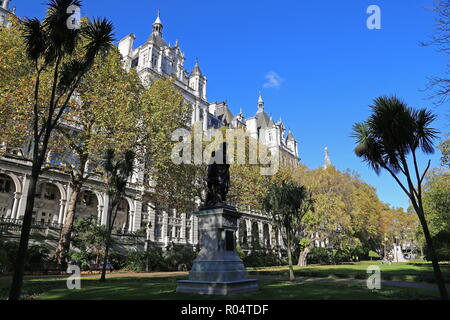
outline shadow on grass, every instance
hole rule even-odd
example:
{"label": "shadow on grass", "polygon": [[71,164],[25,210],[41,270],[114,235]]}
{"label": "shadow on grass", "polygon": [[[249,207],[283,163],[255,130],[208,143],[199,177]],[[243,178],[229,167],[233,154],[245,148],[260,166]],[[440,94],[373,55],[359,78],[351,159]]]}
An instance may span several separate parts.
{"label": "shadow on grass", "polygon": [[[382,280],[423,282],[434,283],[435,279],[431,264],[420,263],[381,264],[375,261],[372,263],[368,262],[342,265],[315,265],[304,267],[294,267],[295,275],[309,277],[325,277],[351,279],[367,279],[367,267],[370,265],[376,265],[380,267]],[[253,275],[269,275],[288,276],[288,266],[283,267],[255,268],[250,268],[248,272]],[[445,281],[450,283],[450,266],[442,264],[441,268]]]}
{"label": "shadow on grass", "polygon": [[[322,300],[340,300],[344,299],[353,300],[420,299],[437,299],[436,295],[430,292],[400,288],[384,287],[380,290],[373,291],[369,290],[363,285],[344,283],[295,282],[271,280],[259,280],[260,290],[256,292],[234,296],[208,296],[176,293],[177,280],[186,279],[186,277],[170,277],[166,278],[112,278],[103,283],[95,279],[81,279],[81,289],[67,290],[65,279],[43,280],[29,280],[25,282],[23,299],[77,300],[196,300],[200,299],[217,300],[237,299],[246,300],[309,300],[313,299]],[[0,282],[0,286],[5,284]]]}

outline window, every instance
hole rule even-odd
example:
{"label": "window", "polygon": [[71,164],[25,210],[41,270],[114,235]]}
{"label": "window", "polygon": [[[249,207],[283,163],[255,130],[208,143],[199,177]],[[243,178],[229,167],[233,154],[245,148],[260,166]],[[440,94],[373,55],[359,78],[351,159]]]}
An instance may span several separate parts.
{"label": "window", "polygon": [[131,68],[136,68],[138,66],[139,62],[139,57],[134,59],[133,59],[131,63]]}
{"label": "window", "polygon": [[11,180],[7,179],[0,179],[0,192],[5,193],[9,193],[11,188]]}
{"label": "window", "polygon": [[160,238],[161,236],[161,225],[157,224],[155,227],[155,236],[156,238]]}

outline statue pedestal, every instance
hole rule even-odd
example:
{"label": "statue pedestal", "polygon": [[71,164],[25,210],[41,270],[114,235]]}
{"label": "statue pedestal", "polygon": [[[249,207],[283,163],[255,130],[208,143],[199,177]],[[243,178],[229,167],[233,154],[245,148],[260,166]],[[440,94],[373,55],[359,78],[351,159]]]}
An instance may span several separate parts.
{"label": "statue pedestal", "polygon": [[228,295],[245,293],[258,290],[258,285],[256,279],[248,279],[246,271],[242,261],[235,250],[236,244],[236,232],[238,228],[238,221],[241,214],[234,207],[223,205],[224,206],[205,207],[201,208],[197,215],[199,219],[199,226],[201,250],[193,263],[192,269],[189,273],[189,280],[179,280],[176,292],[215,295]]}

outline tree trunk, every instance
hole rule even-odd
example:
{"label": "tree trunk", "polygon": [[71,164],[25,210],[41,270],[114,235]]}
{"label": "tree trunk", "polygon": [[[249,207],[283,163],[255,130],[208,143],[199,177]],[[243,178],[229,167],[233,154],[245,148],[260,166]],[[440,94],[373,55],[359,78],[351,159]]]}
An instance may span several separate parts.
{"label": "tree trunk", "polygon": [[439,290],[441,299],[444,300],[448,300],[448,293],[446,289],[445,283],[441,272],[437,257],[435,253],[433,242],[430,234],[423,210],[420,206],[416,210],[420,220],[424,234],[427,245],[429,255],[431,259],[434,272],[436,280]]}
{"label": "tree trunk", "polygon": [[310,250],[311,249],[307,246],[302,250],[301,250],[298,261],[297,266],[299,266],[303,267],[307,266],[307,255],[309,254]]}
{"label": "tree trunk", "polygon": [[288,261],[289,269],[289,279],[290,281],[294,281],[295,279],[293,268],[292,258],[291,247],[292,247],[291,243],[288,243],[287,246]]}
{"label": "tree trunk", "polygon": [[101,277],[100,277],[99,281],[103,282],[106,281],[106,267],[108,259],[109,252],[110,246],[110,236],[111,236],[110,232],[108,232],[106,244],[105,251],[101,273]]}
{"label": "tree trunk", "polygon": [[19,247],[15,265],[14,268],[14,273],[9,295],[9,300],[19,300],[21,292],[23,281],[24,272],[31,226],[34,204],[36,192],[36,188],[40,169],[38,169],[42,166],[38,162],[37,164],[33,164],[31,177],[26,200],[26,205],[21,231],[21,235]]}
{"label": "tree trunk", "polygon": [[[109,202],[106,222],[107,234],[106,236],[105,251],[103,259],[103,262],[101,274],[99,281],[103,282],[106,281],[106,266],[108,259],[109,252],[111,244],[111,241],[112,231],[117,213],[117,212],[119,201],[115,201],[112,197],[109,197]],[[113,217],[113,214],[113,213],[115,209],[115,213]]]}
{"label": "tree trunk", "polygon": [[79,185],[74,185],[68,204],[68,209],[66,218],[63,227],[61,231],[59,240],[56,249],[55,254],[55,258],[58,265],[62,265],[65,261],[70,247],[71,237],[71,233],[73,228],[73,224],[75,216],[78,196],[79,196],[81,188]]}

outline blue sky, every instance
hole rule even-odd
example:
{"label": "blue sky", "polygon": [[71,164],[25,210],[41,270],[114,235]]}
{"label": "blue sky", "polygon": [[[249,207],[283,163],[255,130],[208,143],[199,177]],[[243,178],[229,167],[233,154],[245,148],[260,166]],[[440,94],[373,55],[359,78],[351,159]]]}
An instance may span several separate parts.
{"label": "blue sky", "polygon": [[[340,171],[349,168],[358,172],[364,180],[375,187],[381,199],[394,206],[408,207],[407,198],[387,173],[377,176],[353,154],[354,141],[349,137],[353,123],[367,118],[371,101],[379,95],[396,93],[413,107],[431,107],[439,116],[434,126],[443,132],[448,132],[448,105],[435,108],[427,98],[430,93],[426,91],[427,77],[444,72],[446,58],[430,47],[420,47],[419,42],[428,40],[433,31],[434,15],[429,9],[434,0],[412,0],[286,1],[249,0],[205,1],[155,1],[83,0],[82,15],[92,17],[105,16],[114,22],[117,40],[132,32],[136,35],[136,46],[146,41],[151,32],[151,26],[159,7],[164,28],[163,33],[165,40],[173,44],[177,38],[187,58],[186,67],[190,70],[198,57],[201,69],[208,79],[207,95],[210,102],[227,100],[233,112],[237,113],[243,107],[245,117],[253,116],[257,109],[258,90],[262,90],[266,110],[277,121],[280,116],[299,141],[299,151],[302,162],[313,169],[323,164],[323,149],[327,145],[333,163]],[[43,17],[45,11],[44,0],[14,0],[11,5],[17,6],[17,14],[22,17]],[[366,27],[367,7],[374,4],[381,8],[381,30],[370,30]],[[438,166],[440,152],[433,155],[419,157],[423,165],[430,157],[433,166]]]}

